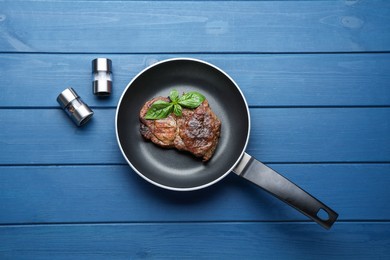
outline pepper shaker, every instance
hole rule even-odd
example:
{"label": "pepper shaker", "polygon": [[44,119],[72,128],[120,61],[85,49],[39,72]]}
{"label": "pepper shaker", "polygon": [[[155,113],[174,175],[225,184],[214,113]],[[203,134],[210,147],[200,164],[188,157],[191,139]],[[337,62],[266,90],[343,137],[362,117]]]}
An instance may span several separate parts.
{"label": "pepper shaker", "polygon": [[88,107],[88,105],[83,102],[79,96],[74,90],[73,88],[67,88],[57,97],[57,101],[61,106],[62,108],[77,126],[79,126],[83,125],[92,117],[94,112]]}

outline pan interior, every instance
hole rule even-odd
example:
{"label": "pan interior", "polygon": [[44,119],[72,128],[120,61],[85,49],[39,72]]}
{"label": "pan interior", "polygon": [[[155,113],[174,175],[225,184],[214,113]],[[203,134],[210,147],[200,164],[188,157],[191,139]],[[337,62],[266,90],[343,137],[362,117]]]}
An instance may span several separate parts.
{"label": "pan interior", "polygon": [[[206,63],[188,59],[176,59],[157,64],[149,68],[135,78],[126,89],[118,106],[117,117],[117,134],[122,151],[132,168],[145,178],[153,183],[168,189],[183,190],[197,189],[210,184],[222,177],[230,171],[232,166],[237,162],[245,148],[249,131],[249,116],[246,102],[235,83],[225,74],[216,68]],[[221,135],[216,151],[211,160],[205,163],[188,153],[170,149],[161,148],[149,141],[145,141],[139,131],[139,111],[146,101],[158,96],[167,96],[173,87],[181,93],[191,91],[197,91],[205,95],[213,111],[222,122]]]}

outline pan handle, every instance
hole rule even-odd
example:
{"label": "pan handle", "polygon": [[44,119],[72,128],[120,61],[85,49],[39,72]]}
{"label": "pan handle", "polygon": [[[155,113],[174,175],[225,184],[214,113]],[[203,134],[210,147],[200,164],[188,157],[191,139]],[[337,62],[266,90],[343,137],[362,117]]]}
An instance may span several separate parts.
{"label": "pan handle", "polygon": [[239,163],[232,171],[238,175],[252,182],[291,206],[295,208],[325,228],[329,230],[335,221],[337,220],[338,214],[308,193],[284,177],[246,153],[245,152]]}

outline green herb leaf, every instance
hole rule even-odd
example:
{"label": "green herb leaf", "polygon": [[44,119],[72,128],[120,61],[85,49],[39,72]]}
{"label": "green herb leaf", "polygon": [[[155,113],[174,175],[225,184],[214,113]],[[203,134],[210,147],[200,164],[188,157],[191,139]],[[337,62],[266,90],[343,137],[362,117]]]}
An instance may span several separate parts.
{"label": "green herb leaf", "polygon": [[205,97],[201,94],[197,92],[193,91],[194,92],[188,92],[179,98],[178,103],[179,104],[185,107],[193,109],[194,108],[198,107],[205,99]]}
{"label": "green herb leaf", "polygon": [[194,91],[183,94],[180,98],[178,91],[174,89],[172,89],[169,95],[171,102],[167,102],[162,100],[158,100],[154,102],[148,110],[144,118],[147,119],[162,119],[167,117],[173,112],[177,116],[182,116],[182,106],[188,108],[193,109],[198,107],[205,99],[203,95],[199,93]]}
{"label": "green herb leaf", "polygon": [[177,90],[175,89],[171,90],[171,91],[169,95],[170,100],[175,104],[178,102],[179,98],[179,94]]}
{"label": "green herb leaf", "polygon": [[148,110],[144,118],[147,119],[160,119],[165,118],[172,112],[174,104],[161,100],[156,100]]}
{"label": "green herb leaf", "polygon": [[175,104],[173,108],[174,114],[177,116],[182,116],[182,108],[179,104]]}

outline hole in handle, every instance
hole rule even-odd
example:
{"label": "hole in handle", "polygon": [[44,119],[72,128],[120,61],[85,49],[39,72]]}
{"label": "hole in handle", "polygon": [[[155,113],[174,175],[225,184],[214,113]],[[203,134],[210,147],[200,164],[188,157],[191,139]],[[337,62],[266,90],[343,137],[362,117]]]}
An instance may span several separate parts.
{"label": "hole in handle", "polygon": [[328,221],[330,219],[330,215],[329,214],[325,209],[321,208],[320,208],[317,213],[317,217],[321,219],[323,221]]}

